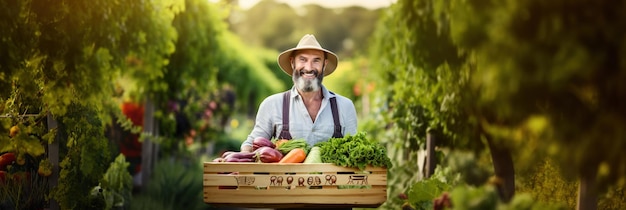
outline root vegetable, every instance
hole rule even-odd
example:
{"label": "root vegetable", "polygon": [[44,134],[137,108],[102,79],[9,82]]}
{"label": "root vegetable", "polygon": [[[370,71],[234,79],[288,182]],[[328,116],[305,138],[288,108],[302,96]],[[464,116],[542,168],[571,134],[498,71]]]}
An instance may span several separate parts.
{"label": "root vegetable", "polygon": [[296,148],[291,150],[278,162],[281,163],[301,163],[305,160],[306,156],[306,152],[301,148]]}

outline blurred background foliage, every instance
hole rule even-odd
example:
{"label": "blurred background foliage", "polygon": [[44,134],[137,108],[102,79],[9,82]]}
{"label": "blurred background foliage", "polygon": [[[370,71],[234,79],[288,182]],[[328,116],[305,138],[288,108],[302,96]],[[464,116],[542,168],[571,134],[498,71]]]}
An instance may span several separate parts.
{"label": "blurred background foliage", "polygon": [[[204,1],[200,0],[110,1],[35,1],[0,0],[0,113],[2,117],[0,133],[9,133],[16,125],[24,134],[0,136],[0,153],[14,153],[27,157],[27,164],[10,163],[10,169],[3,172],[11,183],[0,187],[2,209],[20,208],[8,196],[19,192],[5,186],[22,186],[13,178],[36,170],[44,155],[31,149],[49,145],[56,138],[61,143],[60,186],[50,190],[49,197],[58,201],[63,209],[214,209],[202,202],[201,164],[228,150],[237,150],[252,128],[258,105],[266,96],[291,88],[292,79],[277,66],[276,59],[279,52],[295,46],[303,34],[314,34],[321,44],[339,55],[340,63],[336,72],[323,80],[329,89],[354,100],[359,117],[359,129],[386,145],[394,166],[389,169],[389,199],[380,209],[430,209],[437,205],[434,199],[449,199],[461,209],[576,209],[578,185],[593,182],[598,209],[625,209],[625,161],[621,152],[625,149],[624,128],[625,71],[625,3],[609,1],[469,1],[397,0],[388,7],[372,9],[356,6],[328,8],[314,3],[298,7],[272,0],[262,0],[247,9],[239,8],[237,0]],[[120,144],[130,139],[138,141],[146,104],[153,104],[158,132],[153,140],[159,145],[158,157],[151,180],[143,190],[127,185],[140,168],[132,157],[122,158]],[[436,135],[438,167],[432,177],[424,177],[424,150],[427,134]],[[59,129],[47,130],[46,116],[58,119]],[[33,209],[42,203],[44,187],[32,188],[39,200]]]}

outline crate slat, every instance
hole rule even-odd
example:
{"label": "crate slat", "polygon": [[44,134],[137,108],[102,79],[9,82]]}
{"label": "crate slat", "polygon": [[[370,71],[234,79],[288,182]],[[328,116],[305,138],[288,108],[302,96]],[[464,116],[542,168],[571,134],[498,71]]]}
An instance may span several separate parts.
{"label": "crate slat", "polygon": [[379,206],[386,201],[386,187],[377,186],[370,189],[310,189],[303,187],[298,187],[288,190],[282,187],[271,188],[267,190],[263,190],[248,188],[230,190],[213,188],[205,188],[204,193],[204,201],[218,206],[260,207],[273,208],[285,207],[288,206],[292,207],[303,206],[309,207],[322,206],[337,206],[371,208]]}
{"label": "crate slat", "polygon": [[387,181],[386,174],[293,174],[271,174],[267,175],[247,174],[232,175],[228,174],[204,174],[203,182],[205,186],[321,186],[344,185],[386,185]]}
{"label": "crate slat", "polygon": [[387,200],[387,169],[379,167],[367,167],[363,170],[338,166],[329,163],[313,164],[291,163],[287,164],[269,163],[224,163],[206,162],[204,166],[203,185],[205,203],[220,206],[231,206],[255,208],[305,208],[350,207],[374,208],[379,206]]}

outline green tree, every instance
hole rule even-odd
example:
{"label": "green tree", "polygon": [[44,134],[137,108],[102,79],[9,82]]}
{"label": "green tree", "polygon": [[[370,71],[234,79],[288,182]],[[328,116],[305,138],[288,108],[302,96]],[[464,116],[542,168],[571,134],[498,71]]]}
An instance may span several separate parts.
{"label": "green tree", "polygon": [[343,31],[342,43],[341,43],[339,56],[352,58],[352,57],[360,55],[366,55],[376,24],[380,14],[383,9],[371,10],[358,6],[346,7],[348,8],[337,9],[339,12],[337,17],[340,21],[342,25],[335,25],[335,29],[341,28],[342,29],[346,29],[349,31]]}
{"label": "green tree", "polygon": [[381,10],[370,10],[356,6],[341,8],[328,8],[315,4],[309,4],[296,8],[292,8],[287,4],[269,0],[263,0],[248,10],[235,10],[231,15],[232,30],[246,43],[279,51],[283,51],[296,45],[303,34],[314,34],[323,46],[335,52],[342,58],[352,57],[356,52],[367,50],[368,41],[374,29],[374,24]]}
{"label": "green tree", "polygon": [[[158,91],[160,110],[168,116],[159,118],[165,125],[174,118],[168,112],[168,100],[183,101],[187,107],[184,114],[190,121],[192,128],[198,132],[203,142],[216,139],[223,129],[223,122],[216,122],[236,110],[244,112],[250,107],[256,108],[264,97],[284,89],[283,83],[277,79],[276,74],[272,72],[265,63],[267,52],[257,53],[259,50],[246,47],[241,40],[228,30],[228,26],[223,19],[229,14],[220,9],[225,5],[203,1],[185,0],[186,10],[176,15],[173,24],[177,31],[176,50],[169,58],[162,80],[169,88]],[[223,87],[231,87],[238,103],[236,109],[231,109],[227,101],[223,101]],[[219,104],[218,110],[208,110],[214,108],[207,108],[212,101]],[[161,134],[170,137],[176,137],[171,135],[173,127],[165,131]],[[212,112],[210,117],[203,115],[207,110]],[[210,118],[217,119],[215,123],[206,121]],[[262,54],[260,57],[253,57],[258,54]],[[203,113],[200,117],[197,113]]]}
{"label": "green tree", "polygon": [[[59,121],[59,127],[44,138],[41,143],[52,143],[57,130],[61,141],[60,155],[61,159],[59,185],[52,190],[51,198],[57,200],[63,209],[83,209],[92,207],[86,198],[91,188],[97,185],[111,159],[110,154],[105,152],[109,147],[103,134],[104,126],[111,121],[109,113],[115,109],[113,82],[122,74],[148,78],[138,86],[150,90],[162,88],[162,83],[153,83],[154,79],[162,76],[162,69],[166,63],[165,57],[173,51],[174,29],[171,24],[174,14],[183,7],[175,1],[168,0],[147,2],[131,1],[122,3],[113,1],[10,1],[1,1],[2,9],[0,54],[7,57],[2,59],[0,78],[1,93],[3,104],[23,104],[23,106],[5,106],[0,111],[22,114],[37,113],[44,116],[48,113]],[[26,133],[37,128],[40,124],[27,124]],[[3,134],[1,141],[8,141]],[[12,115],[16,120],[20,120],[19,116]]]}
{"label": "green tree", "polygon": [[[624,133],[617,129],[625,123],[615,116],[625,116],[620,106],[624,91],[616,84],[625,77],[619,60],[623,51],[623,18],[618,11],[624,8],[624,4],[594,3],[585,1],[567,2],[512,1],[502,2],[480,1],[399,1],[383,16],[382,25],[393,26],[378,30],[375,52],[389,52],[375,63],[385,80],[393,87],[389,104],[392,109],[392,121],[396,124],[403,141],[421,143],[426,129],[433,129],[443,135],[444,144],[458,148],[474,148],[480,150],[484,141],[490,151],[496,175],[503,180],[501,199],[509,200],[514,193],[514,178],[513,157],[519,158],[519,165],[529,167],[538,161],[530,156],[548,155],[556,158],[566,174],[575,174],[581,178],[581,186],[590,186],[588,192],[581,191],[581,195],[597,192],[623,180],[624,167],[617,148],[623,148]],[[581,197],[579,208],[594,208],[593,199]],[[597,180],[597,189],[591,180]]]}
{"label": "green tree", "polygon": [[481,107],[494,109],[501,124],[495,126],[493,122],[484,122],[486,127],[492,127],[489,132],[500,136],[519,145],[527,144],[524,133],[541,137],[537,148],[545,151],[556,158],[565,175],[576,175],[580,180],[579,202],[578,207],[584,209],[594,209],[596,192],[603,192],[607,186],[624,181],[626,170],[623,163],[625,159],[620,151],[626,147],[624,128],[626,113],[623,108],[626,89],[620,83],[626,78],[625,67],[623,63],[626,17],[622,12],[626,6],[624,2],[602,1],[533,1],[498,2],[484,1],[453,1],[441,7],[448,9],[441,15],[449,19],[452,37],[460,47],[476,56],[477,71],[470,87],[482,93],[477,99]]}
{"label": "green tree", "polygon": [[292,43],[300,38],[293,33],[297,27],[295,19],[299,19],[299,15],[288,5],[284,3],[278,3],[272,0],[263,0],[245,12],[235,13],[239,21],[233,24],[236,24],[235,31],[246,44],[250,44],[258,46],[266,46],[273,49],[282,50],[292,47]]}
{"label": "green tree", "polygon": [[[222,20],[224,14],[218,11],[215,5],[205,1],[185,0],[185,10],[177,13],[172,22],[176,32],[175,50],[169,57],[162,76],[156,81],[164,83],[164,88],[154,90],[155,100],[157,106],[156,117],[160,124],[159,138],[157,142],[161,144],[161,153],[168,155],[176,153],[185,137],[199,139],[204,143],[215,138],[223,130],[220,123],[210,123],[222,117],[225,113],[218,109],[228,105],[222,105],[218,107],[209,107],[209,103],[220,104],[219,97],[220,87],[218,83],[217,76],[219,62],[215,57],[219,52],[222,33],[227,30]],[[211,112],[211,117],[204,114],[207,110]]]}
{"label": "green tree", "polygon": [[[377,27],[370,55],[373,71],[379,75],[382,81],[379,87],[388,87],[380,90],[384,109],[381,113],[387,113],[387,127],[391,128],[388,143],[398,167],[393,169],[398,176],[391,178],[397,186],[391,189],[393,195],[404,192],[411,182],[420,176],[416,167],[417,151],[424,147],[428,131],[437,136],[439,147],[449,147],[453,149],[473,150],[477,155],[486,148],[482,141],[483,134],[474,115],[476,111],[471,100],[476,93],[469,92],[467,88],[472,69],[466,64],[467,56],[459,52],[453,43],[446,28],[437,26],[439,21],[434,14],[433,1],[399,1],[383,13]],[[507,161],[512,168],[512,160],[505,151],[502,158],[496,159]],[[507,175],[498,173],[501,177],[512,176],[514,171],[507,171]],[[508,191],[511,196],[515,186],[509,186]]]}

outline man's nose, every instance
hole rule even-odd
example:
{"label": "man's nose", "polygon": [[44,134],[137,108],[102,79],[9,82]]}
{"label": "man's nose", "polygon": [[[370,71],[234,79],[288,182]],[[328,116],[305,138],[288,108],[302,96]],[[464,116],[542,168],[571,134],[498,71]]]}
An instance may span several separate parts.
{"label": "man's nose", "polygon": [[313,63],[312,61],[308,61],[306,62],[305,62],[304,66],[305,70],[309,71],[312,70],[313,70]]}

